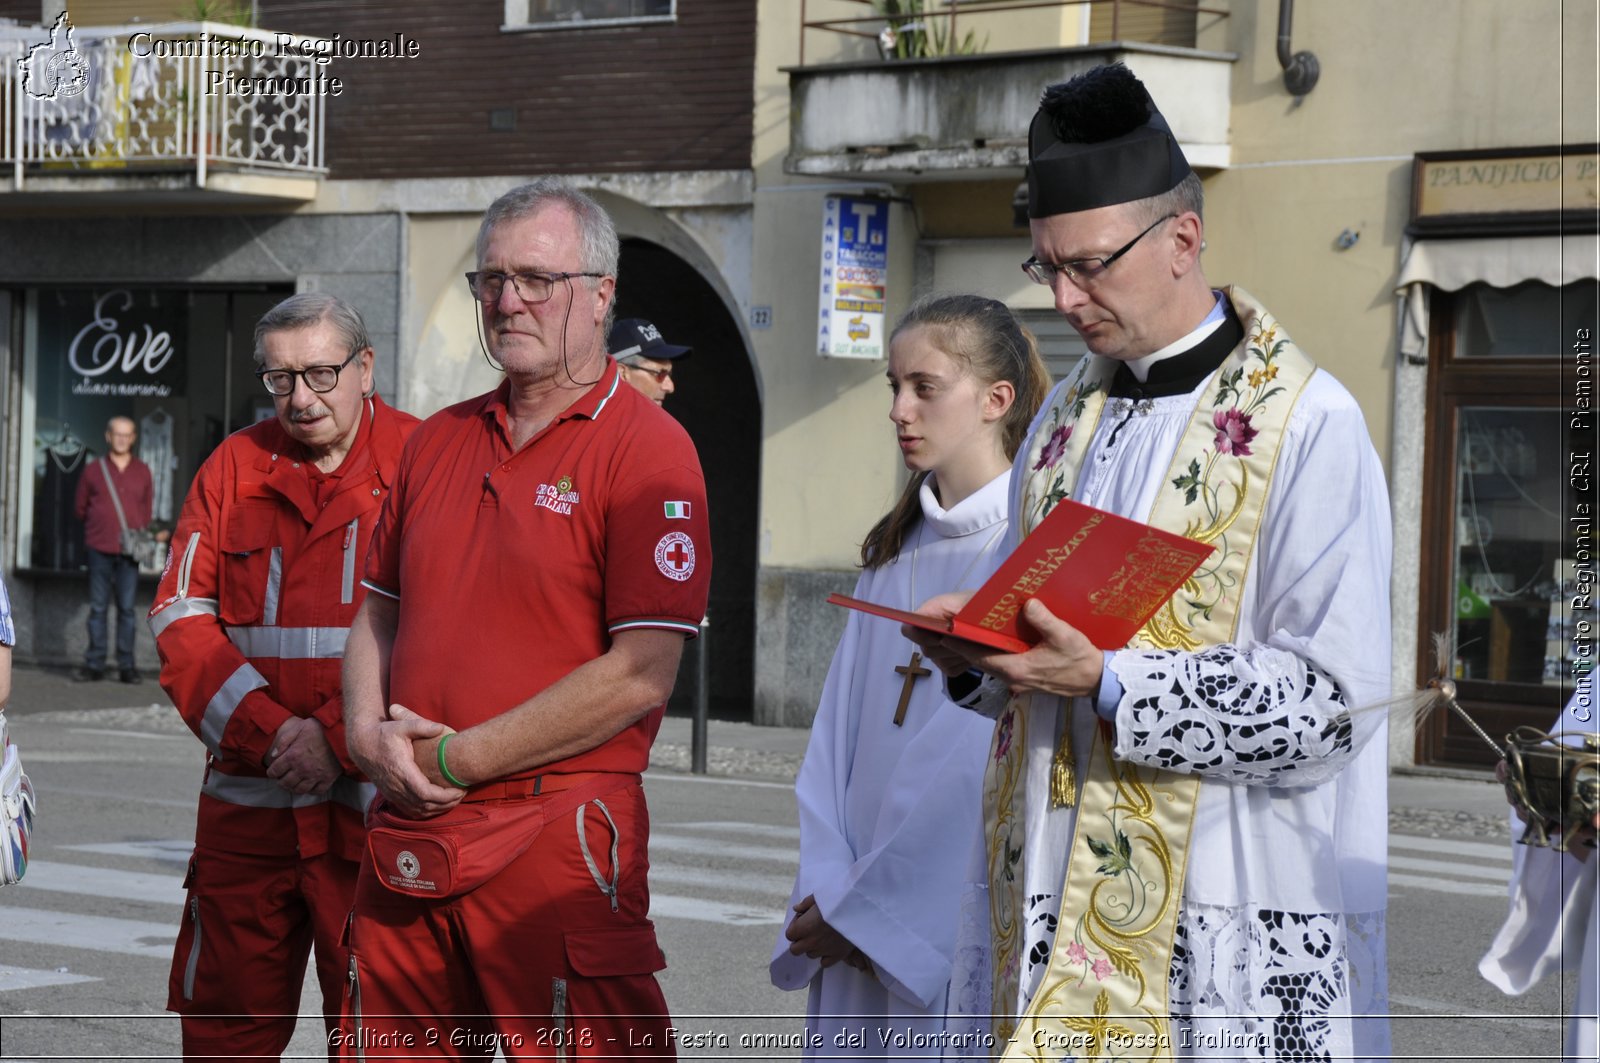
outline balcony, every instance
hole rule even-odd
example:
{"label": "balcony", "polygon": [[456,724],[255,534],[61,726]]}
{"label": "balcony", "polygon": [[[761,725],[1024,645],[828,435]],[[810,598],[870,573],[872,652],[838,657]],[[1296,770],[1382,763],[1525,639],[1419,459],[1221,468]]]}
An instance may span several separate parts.
{"label": "balcony", "polygon": [[[1229,165],[1230,74],[1237,54],[1191,47],[1194,40],[1223,40],[1217,24],[1226,13],[1190,4],[1109,0],[974,4],[951,0],[937,11],[915,19],[869,16],[807,21],[802,7],[802,33],[824,31],[875,44],[875,55],[788,69],[791,103],[790,145],[784,171],[796,175],[909,183],[994,178],[997,170],[1021,173],[1026,161],[1026,133],[1043,87],[1105,62],[1124,61],[1146,84],[1195,168],[1215,170]],[[1186,44],[1117,40],[1044,48],[979,51],[988,38],[982,26],[1006,30],[1004,19],[1028,17],[1049,32],[996,32],[1003,43],[1116,35],[1116,27],[1142,24],[1133,11],[1146,8],[1187,16]],[[1093,12],[1081,21],[1040,23],[1040,12],[1049,9]],[[920,34],[921,46],[906,49],[908,30]],[[1162,20],[1170,40],[1173,19]]]}
{"label": "balcony", "polygon": [[303,203],[315,197],[322,175],[326,99],[338,79],[329,78],[325,40],[208,22],[77,29],[0,25],[0,135],[0,208],[81,202],[267,205]]}

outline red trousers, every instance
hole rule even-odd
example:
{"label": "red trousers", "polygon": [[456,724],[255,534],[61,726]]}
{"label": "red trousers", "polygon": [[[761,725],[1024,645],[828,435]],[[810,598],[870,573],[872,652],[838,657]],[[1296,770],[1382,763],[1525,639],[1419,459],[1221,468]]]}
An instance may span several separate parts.
{"label": "red trousers", "polygon": [[[443,900],[396,893],[382,883],[370,860],[362,868],[350,934],[351,972],[345,1022],[339,1036],[346,1058],[488,1059],[499,1049],[507,1059],[676,1058],[664,997],[654,975],[666,965],[648,915],[648,811],[637,775],[617,775],[587,788],[580,802],[560,792],[496,802],[496,815],[509,808],[538,832],[529,848],[477,888]],[[448,829],[451,815],[469,814],[466,802],[431,827]]]}
{"label": "red trousers", "polygon": [[327,853],[305,860],[225,852],[197,847],[186,880],[187,902],[170,975],[168,1009],[180,1014],[184,1060],[235,1061],[242,1058],[276,1059],[292,1039],[301,999],[308,954],[313,945],[330,1047],[335,1039],[348,961],[341,940],[354,894],[360,864]]}

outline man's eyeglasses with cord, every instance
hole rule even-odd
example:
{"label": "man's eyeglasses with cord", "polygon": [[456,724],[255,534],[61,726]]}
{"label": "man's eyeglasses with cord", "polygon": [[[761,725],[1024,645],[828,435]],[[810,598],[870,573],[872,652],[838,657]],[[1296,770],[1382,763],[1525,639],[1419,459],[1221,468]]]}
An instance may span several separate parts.
{"label": "man's eyeglasses with cord", "polygon": [[507,273],[495,271],[472,271],[465,274],[470,291],[477,300],[486,305],[497,303],[502,296],[506,282],[510,278],[514,291],[523,303],[531,305],[547,301],[553,296],[555,282],[576,277],[600,278],[607,274],[592,272],[561,272],[551,273],[529,272]]}
{"label": "man's eyeglasses with cord", "polygon": [[1170,214],[1156,220],[1120,248],[1108,256],[1083,258],[1060,263],[1043,262],[1032,256],[1021,264],[1021,268],[1034,283],[1053,287],[1057,274],[1064,274],[1076,284],[1093,283],[1116,261],[1127,253],[1146,235],[1164,222],[1176,218],[1177,214]]}
{"label": "man's eyeglasses with cord", "polygon": [[261,369],[255,374],[269,393],[276,397],[286,397],[294,392],[297,378],[304,379],[307,388],[314,393],[323,394],[331,391],[337,386],[340,372],[366,348],[362,347],[352,351],[340,365],[313,365],[300,370],[274,369]]}

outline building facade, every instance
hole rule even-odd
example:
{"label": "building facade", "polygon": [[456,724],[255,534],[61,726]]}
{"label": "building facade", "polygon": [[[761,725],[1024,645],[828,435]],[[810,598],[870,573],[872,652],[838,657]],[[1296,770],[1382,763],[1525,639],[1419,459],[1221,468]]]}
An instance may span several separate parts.
{"label": "building facade", "polygon": [[[169,509],[214,441],[267,409],[251,386],[249,331],[261,309],[291,290],[324,289],[352,298],[373,326],[384,396],[422,415],[492,385],[464,284],[478,214],[496,194],[537,173],[566,173],[609,206],[625,239],[618,310],[653,319],[671,341],[695,347],[668,406],[695,438],[708,474],[716,561],[708,644],[713,712],[723,717],[797,726],[809,722],[843,617],[824,597],[852,585],[858,542],[905,482],[883,389],[882,331],[922,292],[971,289],[1004,300],[1027,318],[1059,372],[1082,348],[1019,266],[1030,250],[1012,210],[1038,90],[1099,62],[1123,60],[1149,85],[1205,184],[1208,278],[1248,288],[1360,402],[1390,478],[1397,550],[1392,599],[1397,693],[1438,674],[1432,633],[1445,635],[1444,668],[1491,733],[1551,720],[1574,674],[1593,660],[1592,534],[1583,523],[1582,410],[1595,326],[1597,0],[1447,0],[1290,6],[1273,0],[1206,0],[1179,6],[1108,0],[1050,6],[977,0],[901,3],[899,19],[844,0],[498,0],[380,5],[258,2],[252,30],[186,23],[161,30],[170,39],[251,34],[326,47],[178,72],[118,59],[70,105],[46,117],[7,97],[7,184],[0,187],[0,381],[6,419],[1,540],[27,658],[68,661],[81,645],[83,581],[59,498],[111,412],[145,423],[142,445],[169,470]],[[1457,725],[1439,717],[1392,733],[1393,762],[1480,765],[1493,758]],[[81,45],[107,39],[118,56],[166,5],[79,0],[70,7]],[[61,5],[0,1],[16,39],[44,41]],[[242,96],[240,78],[340,79],[340,94]],[[74,151],[94,131],[117,146]],[[237,91],[205,96],[213,73]]]}
{"label": "building facade", "polygon": [[[623,239],[618,314],[652,318],[672,340],[695,347],[672,405],[704,455],[717,545],[712,604],[716,711],[748,714],[753,638],[755,479],[759,474],[760,393],[742,322],[750,274],[754,10],[737,0],[709,2],[314,4],[195,4],[186,21],[162,1],[80,0],[70,5],[71,37],[54,28],[63,5],[14,2],[0,6],[8,60],[0,218],[0,358],[5,390],[4,566],[17,603],[22,658],[62,664],[81,656],[86,589],[81,527],[71,513],[71,487],[99,451],[106,418],[125,413],[142,425],[140,453],[158,472],[158,520],[171,521],[199,464],[223,436],[272,412],[252,374],[251,329],[267,306],[296,290],[332,291],[362,309],[378,353],[377,387],[390,402],[423,415],[498,382],[480,350],[474,304],[464,285],[479,217],[496,195],[539,174],[568,174],[610,208]],[[82,66],[84,87],[53,80]]]}
{"label": "building facade", "polygon": [[[1596,307],[1597,4],[1587,1],[1299,4],[1260,0],[1189,4],[1189,14],[1127,2],[1049,7],[927,3],[919,43],[886,59],[882,42],[837,32],[883,26],[851,22],[860,6],[815,0],[803,16],[773,0],[761,5],[761,26],[788,19],[796,32],[760,36],[755,147],[757,303],[771,306],[772,332],[756,334],[757,358],[771,381],[763,507],[763,610],[786,611],[760,634],[821,629],[826,619],[802,620],[824,571],[843,586],[858,538],[903,482],[885,418],[880,362],[816,359],[816,260],[773,253],[814,241],[829,194],[881,194],[891,214],[886,319],[926,290],[970,289],[1005,301],[1029,318],[1060,365],[1074,356],[1043,290],[1017,270],[1030,248],[1010,209],[1022,171],[1025,132],[1041,87],[1099,62],[1123,60],[1149,85],[1205,186],[1208,279],[1249,289],[1359,401],[1390,479],[1396,551],[1392,596],[1395,693],[1404,694],[1442,672],[1457,678],[1463,704],[1495,735],[1522,723],[1545,728],[1594,656],[1590,383]],[[1438,713],[1416,728],[1402,716],[1391,732],[1393,763],[1477,766],[1496,758],[1455,719]],[[786,722],[805,719],[814,652],[757,655],[784,663],[759,704]],[[850,470],[849,478],[776,474],[799,469]]]}

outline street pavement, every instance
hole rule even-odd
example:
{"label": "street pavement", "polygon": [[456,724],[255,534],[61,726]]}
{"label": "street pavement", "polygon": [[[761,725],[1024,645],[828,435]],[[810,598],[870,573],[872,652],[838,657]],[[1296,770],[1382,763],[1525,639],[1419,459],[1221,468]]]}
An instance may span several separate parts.
{"label": "street pavement", "polygon": [[[10,713],[13,733],[41,795],[41,821],[32,863],[23,886],[0,891],[0,1060],[162,1058],[178,1051],[177,1021],[164,1012],[166,977],[182,905],[181,876],[189,851],[202,753],[155,684],[72,683],[60,672],[18,668]],[[778,992],[766,982],[766,964],[792,884],[799,838],[791,785],[807,741],[807,731],[711,721],[708,775],[690,774],[690,721],[671,717],[664,724],[645,781],[652,809],[651,870],[653,912],[670,965],[661,980],[676,1022],[688,1036],[681,1058],[792,1059],[805,1008],[804,994]],[[1476,974],[1476,962],[1504,914],[1510,849],[1502,791],[1487,778],[1408,774],[1391,778],[1389,977],[1396,1059],[1547,1058],[1559,1051],[1563,988],[1554,977],[1521,998],[1503,998]],[[301,999],[299,1030],[286,1058],[324,1058],[318,999],[310,992]]]}

